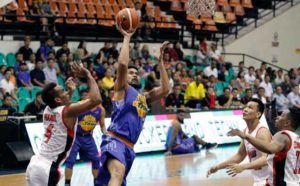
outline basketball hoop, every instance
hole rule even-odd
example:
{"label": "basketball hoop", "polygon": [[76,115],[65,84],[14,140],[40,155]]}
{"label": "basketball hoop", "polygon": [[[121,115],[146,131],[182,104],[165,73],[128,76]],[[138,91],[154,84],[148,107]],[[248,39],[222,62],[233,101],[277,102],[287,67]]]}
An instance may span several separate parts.
{"label": "basketball hoop", "polygon": [[214,15],[215,9],[215,0],[189,0],[188,3],[187,15],[188,14],[190,14],[196,16],[210,16]]}

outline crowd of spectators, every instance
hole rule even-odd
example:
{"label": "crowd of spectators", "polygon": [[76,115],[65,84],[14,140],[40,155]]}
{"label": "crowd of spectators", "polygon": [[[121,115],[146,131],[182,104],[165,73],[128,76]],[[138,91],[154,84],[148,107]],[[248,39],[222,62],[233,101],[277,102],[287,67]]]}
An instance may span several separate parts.
{"label": "crowd of spectators", "polygon": [[[238,66],[234,67],[230,62],[226,62],[217,48],[215,44],[207,44],[205,40],[199,44],[199,49],[196,53],[195,57],[189,58],[184,53],[178,41],[168,45],[163,57],[170,81],[170,84],[173,88],[165,99],[151,105],[149,109],[156,110],[157,105],[168,110],[173,111],[180,109],[199,109],[203,110],[216,109],[241,108],[252,98],[259,98],[266,106],[276,98],[276,108],[280,113],[292,106],[300,108],[300,97],[299,93],[300,75],[300,67],[286,72],[280,69],[276,71],[270,67],[265,62],[261,64],[260,68],[255,69],[253,66],[245,67],[243,61],[239,62]],[[7,67],[4,63],[0,68],[0,77],[1,99],[5,107],[13,104],[5,104],[9,98],[16,104],[18,103],[18,92],[21,87],[31,91],[35,87],[43,88],[48,82],[54,82],[64,86],[64,81],[71,75],[70,66],[74,61],[81,61],[85,67],[89,69],[94,77],[97,81],[103,100],[103,104],[109,115],[112,109],[111,98],[113,94],[114,81],[118,64],[118,57],[120,48],[116,42],[105,42],[104,47],[100,49],[97,54],[90,53],[87,49],[87,43],[84,41],[80,41],[76,51],[71,51],[68,46],[68,42],[63,42],[62,46],[56,51],[54,48],[54,42],[50,37],[43,43],[37,51],[33,51],[30,46],[31,42],[31,38],[27,35],[24,39],[24,45],[15,53],[16,63],[14,67]],[[141,85],[143,91],[147,91],[160,84],[160,76],[156,57],[150,52],[148,44],[143,44],[135,41],[130,48],[130,63],[136,65],[140,70]],[[35,105],[38,108],[23,110],[29,114],[35,114],[30,111],[35,110],[41,114],[43,106],[40,99],[33,97],[31,107]],[[84,80],[78,80],[78,93],[86,87]],[[78,101],[79,97],[73,97],[72,101]]]}

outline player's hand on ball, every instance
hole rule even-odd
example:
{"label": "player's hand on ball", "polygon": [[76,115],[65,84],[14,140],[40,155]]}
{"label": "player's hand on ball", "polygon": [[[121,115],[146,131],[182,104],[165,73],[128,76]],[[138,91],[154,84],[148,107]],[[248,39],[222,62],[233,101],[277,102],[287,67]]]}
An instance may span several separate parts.
{"label": "player's hand on ball", "polygon": [[226,134],[229,136],[238,136],[243,139],[247,138],[246,137],[246,134],[238,129],[232,129]]}
{"label": "player's hand on ball", "polygon": [[212,174],[217,172],[218,171],[218,167],[216,166],[214,166],[210,168],[207,172],[207,178]]}
{"label": "player's hand on ball", "polygon": [[72,64],[71,68],[72,74],[73,72],[74,77],[80,77],[78,78],[86,77],[90,74],[89,70],[88,70],[82,66],[82,63],[80,63],[76,62]]}
{"label": "player's hand on ball", "polygon": [[125,31],[124,29],[117,24],[116,23],[116,27],[119,32],[125,37],[130,37],[128,38],[133,37],[131,36],[135,33],[136,29],[132,30],[130,30],[130,32]]}
{"label": "player's hand on ball", "polygon": [[165,156],[171,156],[172,154],[172,152],[171,151],[167,151],[166,153],[165,151]]}
{"label": "player's hand on ball", "polygon": [[242,172],[243,170],[244,172],[244,168],[243,165],[237,164],[233,164],[228,167],[227,168],[228,170],[226,172],[227,174],[233,177],[237,175],[237,174]]}

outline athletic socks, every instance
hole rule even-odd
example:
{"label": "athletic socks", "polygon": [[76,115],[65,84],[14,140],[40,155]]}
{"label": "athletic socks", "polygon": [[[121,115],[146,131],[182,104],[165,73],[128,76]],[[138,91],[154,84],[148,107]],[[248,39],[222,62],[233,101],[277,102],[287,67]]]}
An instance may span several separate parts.
{"label": "athletic socks", "polygon": [[65,186],[71,186],[70,182],[72,181],[70,180],[65,180]]}

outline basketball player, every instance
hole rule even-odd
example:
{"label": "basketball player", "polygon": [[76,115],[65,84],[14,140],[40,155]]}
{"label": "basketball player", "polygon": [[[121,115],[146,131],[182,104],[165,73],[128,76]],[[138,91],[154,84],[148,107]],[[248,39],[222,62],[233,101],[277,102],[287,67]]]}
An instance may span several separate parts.
{"label": "basketball player", "polygon": [[291,108],[287,111],[283,112],[283,114],[277,117],[275,125],[279,131],[274,136],[271,142],[264,141],[253,137],[236,129],[232,129],[229,133],[229,135],[234,136],[238,136],[247,141],[261,151],[272,155],[268,155],[269,174],[265,184],[267,186],[300,186],[300,136],[296,133],[296,129],[300,127],[300,110],[296,108]]}
{"label": "basketball player", "polygon": [[161,81],[160,87],[157,87],[149,91],[147,94],[143,95],[139,92],[140,86],[138,71],[137,67],[133,66],[128,66],[129,60],[129,44],[131,37],[135,32],[129,33],[119,28],[118,29],[124,35],[123,43],[119,58],[119,63],[116,80],[114,87],[113,106],[113,111],[111,119],[111,123],[107,130],[108,130],[108,134],[102,136],[101,150],[99,174],[96,181],[96,185],[112,185],[116,186],[122,185],[126,185],[126,177],[132,165],[135,155],[133,148],[142,130],[146,114],[148,109],[146,100],[149,102],[159,100],[168,94],[170,88],[167,73],[163,64],[163,54],[168,42],[163,43],[160,49],[159,65]]}
{"label": "basketball player", "polygon": [[212,148],[217,147],[217,143],[208,143],[204,141],[196,135],[191,136],[193,137],[188,137],[183,131],[181,127],[181,124],[183,124],[184,118],[184,111],[180,110],[177,114],[177,118],[173,121],[171,126],[170,126],[167,134],[166,145],[165,144],[167,151],[164,155],[180,154],[191,153],[199,151],[199,146],[197,145],[202,145],[202,148],[206,148],[207,150]]}
{"label": "basketball player", "polygon": [[43,118],[43,123],[45,130],[44,137],[39,154],[33,156],[26,170],[26,175],[27,185],[32,186],[55,186],[59,182],[60,176],[59,167],[64,161],[72,144],[74,136],[74,128],[77,122],[77,118],[80,114],[88,111],[100,104],[101,99],[97,84],[88,70],[77,63],[74,63],[71,67],[75,77],[86,77],[87,79],[89,90],[88,99],[75,103],[71,103],[69,93],[75,89],[75,84],[70,77],[66,82],[67,90],[66,92],[59,86],[54,83],[50,83],[45,86],[42,91],[42,98],[47,106],[44,111]]}
{"label": "basketball player", "polygon": [[[239,148],[237,153],[229,159],[217,165],[210,168],[207,173],[207,176],[218,171],[218,170],[226,168],[228,169],[228,175],[235,176],[243,171],[248,169],[252,170],[252,174],[254,179],[254,186],[261,186],[265,185],[265,181],[268,175],[267,170],[267,155],[256,148],[248,142],[244,140],[242,140]],[[264,104],[260,100],[256,99],[252,99],[252,100],[248,102],[243,111],[243,119],[246,121],[247,127],[244,132],[258,139],[265,141],[269,143],[271,140],[271,134],[267,126],[262,124],[259,120],[264,112]],[[248,155],[250,162],[244,164],[240,164],[246,157]]]}
{"label": "basketball player", "polygon": [[[99,157],[97,148],[94,139],[92,135],[93,133],[93,129],[95,128],[96,124],[100,124],[100,127],[103,134],[107,133],[104,122],[105,116],[105,111],[102,105],[98,105],[90,111],[83,113],[78,116],[78,124],[76,132],[76,137],[69,155],[65,162],[65,185],[70,186],[70,183],[72,175],[72,171],[78,152],[82,152],[92,163],[92,173],[95,179],[97,175],[99,167]],[[88,90],[84,90],[80,92],[81,96],[81,100],[86,100],[88,97]]]}

